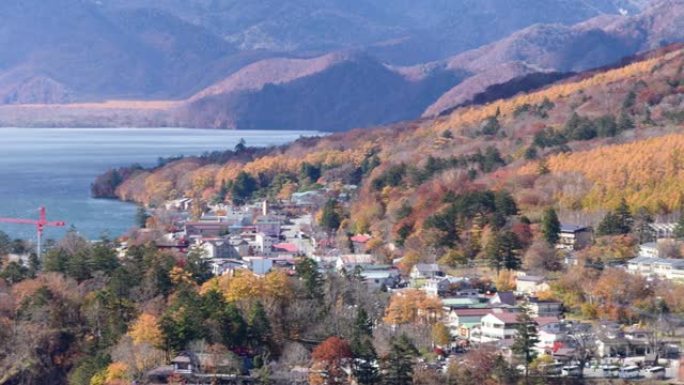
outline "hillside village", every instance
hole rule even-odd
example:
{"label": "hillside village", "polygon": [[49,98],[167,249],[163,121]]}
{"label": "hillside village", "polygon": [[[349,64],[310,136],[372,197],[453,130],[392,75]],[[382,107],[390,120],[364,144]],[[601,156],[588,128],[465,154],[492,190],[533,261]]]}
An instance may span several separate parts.
{"label": "hillside village", "polygon": [[[206,281],[240,304],[234,285],[244,279],[254,284],[277,272],[305,282],[312,266],[329,286],[342,279],[369,296],[359,317],[369,316],[371,349],[361,349],[359,333],[304,331],[304,340],[315,344],[309,364],[280,367],[273,377],[319,384],[333,369],[346,382],[388,376],[402,353],[410,356],[411,383],[430,384],[444,381],[493,381],[510,384],[529,377],[544,383],[581,383],[617,378],[627,381],[680,381],[681,332],[684,223],[675,187],[660,190],[652,174],[638,180],[623,176],[627,167],[636,175],[652,169],[667,186],[677,186],[680,138],[674,112],[681,103],[676,79],[681,76],[681,49],[676,45],[636,58],[622,67],[606,69],[548,86],[540,91],[478,107],[466,108],[430,121],[298,141],[291,147],[258,152],[242,147],[219,157],[223,163],[215,164],[211,158],[180,159],[151,170],[115,170],[103,176],[97,186],[118,197],[147,204],[153,217],[124,243],[120,256],[138,244],[153,241],[156,247],[205,261],[216,278]],[[316,358],[321,350],[345,351],[346,342],[352,345],[351,361]],[[178,190],[185,191],[184,198],[162,200]],[[591,162],[598,155],[611,160],[597,166]],[[122,183],[110,185],[116,174],[126,175]],[[331,285],[320,296],[336,295]],[[663,172],[661,162],[673,163]],[[655,148],[663,149],[658,157],[652,155]],[[481,366],[484,359],[495,366]]]}
{"label": "hillside village", "polygon": [[[163,234],[154,242],[159,249],[172,249],[179,253],[199,253],[215,276],[235,276],[245,273],[263,277],[272,270],[281,270],[296,276],[297,261],[305,257],[315,261],[321,274],[357,275],[369,290],[390,293],[391,299],[383,321],[392,325],[394,314],[394,301],[419,297],[432,302],[432,307],[416,306],[413,323],[424,317],[430,318],[428,325],[443,324],[449,333],[432,343],[432,348],[437,355],[435,370],[447,371],[451,362],[457,362],[472,349],[491,349],[512,363],[516,354],[512,349],[525,313],[538,336],[533,348],[540,360],[536,368],[542,376],[577,378],[680,379],[681,320],[661,313],[638,323],[611,321],[594,322],[576,318],[551,292],[558,275],[519,269],[505,280],[499,289],[500,279],[493,281],[486,269],[475,267],[457,270],[435,263],[417,263],[407,270],[400,259],[385,263],[382,256],[369,254],[367,245],[373,238],[367,234],[349,234],[346,246],[338,247],[338,240],[320,226],[315,214],[330,200],[348,202],[358,186],[345,186],[341,196],[326,188],[293,194],[290,200],[276,202],[258,201],[242,206],[223,204],[212,206],[196,220],[191,220],[192,199],[168,201],[161,210],[164,217],[173,216],[173,231]],[[610,267],[654,281],[684,282],[684,259],[668,258],[683,229],[679,223],[649,223],[646,230],[645,242],[638,246],[637,256],[622,263],[612,263]],[[578,264],[581,252],[593,244],[596,232],[590,227],[559,223],[555,248],[567,270]],[[173,359],[166,372],[156,369],[147,374],[159,380],[163,375],[180,374],[191,380],[202,373],[202,366],[196,352],[188,351]],[[127,252],[125,241],[119,250],[122,256]],[[137,237],[153,231],[141,229]],[[670,332],[660,336],[665,326]],[[194,363],[186,366],[184,359]]]}

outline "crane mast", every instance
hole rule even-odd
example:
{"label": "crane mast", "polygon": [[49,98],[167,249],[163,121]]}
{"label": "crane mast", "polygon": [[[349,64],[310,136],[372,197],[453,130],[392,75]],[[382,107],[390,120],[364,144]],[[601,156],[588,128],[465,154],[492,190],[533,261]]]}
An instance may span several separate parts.
{"label": "crane mast", "polygon": [[27,219],[13,218],[0,218],[0,223],[21,224],[35,225],[37,233],[37,254],[38,258],[41,258],[42,250],[42,240],[43,234],[45,227],[63,227],[67,224],[63,221],[48,221],[46,214],[46,207],[39,207],[39,216],[38,220]]}

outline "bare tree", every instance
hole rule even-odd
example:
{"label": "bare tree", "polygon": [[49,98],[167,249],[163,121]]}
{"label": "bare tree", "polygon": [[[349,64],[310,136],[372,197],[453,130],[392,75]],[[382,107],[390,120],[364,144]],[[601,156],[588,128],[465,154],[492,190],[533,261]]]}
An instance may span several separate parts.
{"label": "bare tree", "polygon": [[573,359],[576,361],[579,368],[580,377],[583,377],[585,368],[587,364],[596,354],[596,336],[590,324],[577,322],[565,324],[567,328],[566,336],[573,348]]}

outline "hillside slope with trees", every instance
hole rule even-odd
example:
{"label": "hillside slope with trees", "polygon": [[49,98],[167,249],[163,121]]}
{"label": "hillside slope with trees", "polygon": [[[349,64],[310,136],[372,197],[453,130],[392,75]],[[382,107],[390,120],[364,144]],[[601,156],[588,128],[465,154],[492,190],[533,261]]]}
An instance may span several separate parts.
{"label": "hillside slope with trees", "polygon": [[[114,170],[101,178],[95,186],[110,185],[105,189],[121,199],[156,205],[185,195],[206,202],[227,199],[226,186],[245,172],[256,181],[250,192],[252,197],[286,198],[295,191],[311,188],[314,181],[304,177],[303,169],[317,168],[316,182],[328,185],[354,184],[361,185],[342,227],[351,233],[370,232],[380,239],[410,245],[416,249],[426,246],[446,250],[459,245],[451,244],[456,233],[472,233],[458,241],[462,248],[471,236],[477,236],[475,254],[486,244],[487,228],[501,224],[514,210],[498,201],[513,198],[519,211],[536,220],[545,207],[588,213],[615,206],[624,197],[632,206],[664,211],[679,209],[674,199],[661,199],[670,189],[651,197],[652,181],[672,181],[672,190],[677,186],[676,160],[679,146],[678,136],[648,139],[678,132],[681,122],[684,57],[680,46],[675,45],[634,59],[632,63],[621,67],[578,75],[536,92],[490,103],[458,109],[445,117],[316,138],[303,138],[290,145],[271,149],[232,151],[174,161],[154,170]],[[454,228],[454,219],[471,217],[472,210],[487,218],[485,223],[462,223]],[[649,158],[647,152],[670,139],[667,154]],[[593,167],[591,160],[597,153],[612,160]],[[639,148],[645,156],[630,158],[620,155]],[[604,147],[610,144],[629,143],[626,147]],[[595,185],[599,174],[610,177]],[[653,168],[657,175],[643,175]],[[127,178],[112,178],[112,172]],[[529,226],[523,220],[518,227]]]}

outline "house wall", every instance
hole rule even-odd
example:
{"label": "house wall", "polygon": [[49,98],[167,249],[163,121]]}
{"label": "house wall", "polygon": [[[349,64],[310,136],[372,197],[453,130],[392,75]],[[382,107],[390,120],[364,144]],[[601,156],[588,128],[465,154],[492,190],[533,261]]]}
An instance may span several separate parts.
{"label": "house wall", "polygon": [[488,315],[482,318],[480,327],[481,335],[481,342],[489,342],[513,338],[517,332],[512,325],[507,325],[494,316]]}
{"label": "house wall", "polygon": [[530,304],[530,309],[533,317],[550,317],[559,316],[561,313],[561,304],[554,302],[534,302]]}

